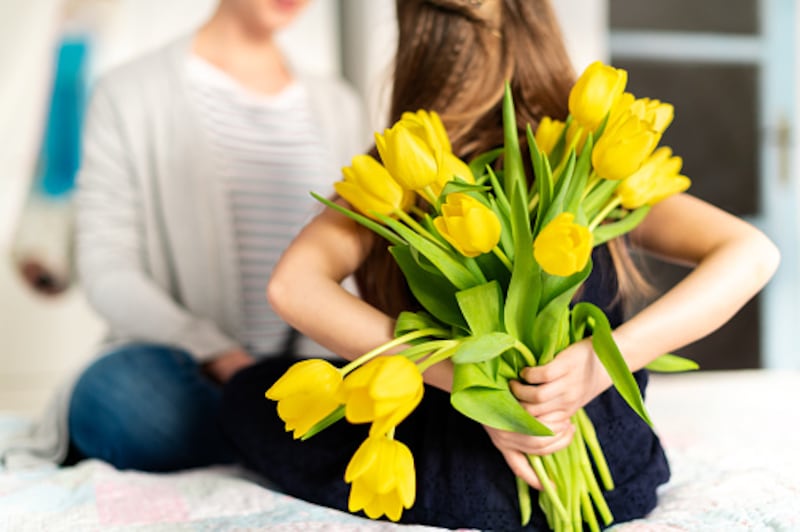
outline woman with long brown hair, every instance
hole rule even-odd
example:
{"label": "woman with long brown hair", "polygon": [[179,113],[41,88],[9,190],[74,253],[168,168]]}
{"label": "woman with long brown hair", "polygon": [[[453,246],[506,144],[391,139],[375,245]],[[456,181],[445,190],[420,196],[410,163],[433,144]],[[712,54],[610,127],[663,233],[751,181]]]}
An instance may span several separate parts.
{"label": "woman with long brown hair", "polygon": [[[617,488],[605,495],[617,523],[644,516],[656,505],[656,487],[669,479],[669,467],[656,434],[629,409],[612,385],[587,339],[565,348],[550,364],[521,371],[524,382],[512,382],[512,391],[527,410],[554,430],[553,437],[531,437],[482,426],[454,411],[449,402],[453,365],[444,361],[425,371],[426,390],[421,404],[397,429],[395,436],[410,448],[416,460],[417,500],[401,521],[457,528],[512,529],[520,527],[514,478],[515,474],[537,489],[541,487],[524,454],[546,455],[567,446],[574,432],[569,417],[583,406],[594,422]],[[405,112],[426,109],[440,113],[457,156],[467,159],[503,143],[501,106],[505,80],[510,80],[519,127],[529,123],[535,128],[543,116],[564,119],[568,113],[567,98],[575,79],[551,8],[547,0],[397,0],[399,35],[390,118],[394,122]],[[762,233],[740,220],[690,196],[681,193],[658,204],[626,241],[595,249],[593,271],[580,297],[603,308],[614,327],[614,337],[643,391],[648,379],[643,367],[658,356],[701,338],[723,324],[768,281],[778,264],[778,251]],[[387,250],[388,243],[344,216],[327,209],[306,227],[283,256],[269,283],[268,296],[273,308],[293,326],[348,360],[392,339],[397,312],[418,307]],[[225,389],[224,424],[245,463],[266,476],[291,495],[336,508],[347,509],[347,486],[343,481],[345,467],[366,434],[366,427],[337,424],[301,444],[292,439],[263,393],[287,368],[267,361],[238,373]],[[696,265],[689,276],[633,317],[623,322],[623,304],[638,293],[639,276],[631,267],[625,245],[632,245],[670,260]],[[354,271],[360,284],[361,299],[345,291],[338,284]],[[546,529],[543,514],[535,507],[531,527]]]}

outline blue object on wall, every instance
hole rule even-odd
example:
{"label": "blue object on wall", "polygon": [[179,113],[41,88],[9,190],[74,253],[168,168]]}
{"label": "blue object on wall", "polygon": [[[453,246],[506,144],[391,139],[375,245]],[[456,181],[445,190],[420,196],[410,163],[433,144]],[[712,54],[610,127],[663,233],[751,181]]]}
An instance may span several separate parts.
{"label": "blue object on wall", "polygon": [[74,187],[76,176],[80,163],[80,148],[82,127],[87,97],[87,66],[89,51],[88,38],[73,35],[63,38],[59,44],[50,105],[43,141],[38,163],[37,187],[45,196],[58,197],[69,195]]}

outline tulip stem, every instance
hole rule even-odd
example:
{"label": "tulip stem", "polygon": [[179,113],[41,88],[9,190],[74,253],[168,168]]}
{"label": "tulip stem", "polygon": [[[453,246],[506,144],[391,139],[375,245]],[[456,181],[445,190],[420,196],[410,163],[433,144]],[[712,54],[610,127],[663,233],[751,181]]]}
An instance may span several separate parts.
{"label": "tulip stem", "polygon": [[[578,126],[572,136],[569,146],[565,149],[560,161],[556,168],[553,172],[553,176],[558,176],[561,172],[569,159],[569,157],[573,150],[576,150],[577,145],[581,138],[583,134],[584,129],[582,126]],[[577,156],[577,150],[576,153]]]}
{"label": "tulip stem", "polygon": [[523,342],[517,341],[514,346],[522,355],[525,360],[525,363],[530,367],[538,366],[536,358],[533,354]]}
{"label": "tulip stem", "polygon": [[449,337],[448,331],[435,328],[426,328],[413,331],[385,343],[362,355],[340,369],[341,374],[345,375],[374,358],[393,348],[415,339],[427,336],[436,336]]}
{"label": "tulip stem", "polygon": [[400,219],[419,234],[444,249],[446,249],[439,240],[415,220],[404,211],[399,209],[394,212],[398,217]]}
{"label": "tulip stem", "polygon": [[529,202],[528,207],[528,211],[529,213],[533,211],[535,209],[539,202],[539,194],[537,193],[533,195],[533,196]]}
{"label": "tulip stem", "polygon": [[597,173],[596,170],[593,169],[590,175],[583,193],[581,200],[585,199],[595,187],[602,179]]}
{"label": "tulip stem", "polygon": [[508,258],[505,253],[501,250],[499,246],[495,246],[492,250],[493,254],[508,268],[509,272],[513,271],[513,266]]}
{"label": "tulip stem", "polygon": [[440,209],[440,205],[437,196],[434,194],[430,184],[422,189],[416,191],[435,209],[435,211],[438,213]]}
{"label": "tulip stem", "polygon": [[422,374],[423,373],[432,366],[452,357],[458,348],[460,342],[455,342],[455,344],[451,346],[442,348],[433,353],[426,359],[417,366]]}
{"label": "tulip stem", "polygon": [[590,223],[588,227],[590,231],[594,231],[594,230],[599,224],[603,222],[607,215],[615,208],[620,205],[622,199],[618,196],[614,196],[606,205],[595,217]]}

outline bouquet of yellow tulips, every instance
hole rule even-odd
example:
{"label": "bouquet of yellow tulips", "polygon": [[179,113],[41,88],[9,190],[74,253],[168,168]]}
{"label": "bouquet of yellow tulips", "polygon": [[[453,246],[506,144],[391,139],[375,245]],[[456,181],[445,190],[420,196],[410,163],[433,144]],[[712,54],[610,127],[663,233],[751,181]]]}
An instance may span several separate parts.
{"label": "bouquet of yellow tulips", "polygon": [[[672,105],[624,93],[628,73],[596,62],[580,76],[569,96],[570,115],[565,122],[544,118],[534,133],[528,124],[527,134],[534,177],[530,186],[525,175],[512,99],[507,89],[503,105],[504,147],[479,156],[468,164],[453,155],[446,131],[435,112],[407,113],[386,132],[375,137],[382,164],[366,154],[355,157],[334,189],[356,210],[347,209],[315,194],[316,198],[384,237],[414,296],[424,310],[399,314],[394,339],[339,369],[320,359],[298,362],[265,393],[277,403],[278,413],[295,438],[308,438],[344,417],[350,423],[371,423],[369,435],[347,466],[344,480],[352,484],[348,507],[375,519],[383,515],[396,521],[415,499],[415,473],[412,452],[394,437],[394,428],[417,407],[423,395],[423,371],[448,358],[455,364],[451,404],[465,415],[488,426],[538,436],[553,435],[547,427],[528,414],[508,389],[524,367],[546,364],[563,349],[591,331],[593,348],[624,400],[649,424],[638,386],[611,336],[611,326],[601,309],[587,302],[573,304],[573,297],[592,271],[591,249],[632,230],[656,202],[689,188],[690,179],[680,174],[681,160],[666,147],[656,148],[673,115]],[[550,455],[528,457],[543,486],[539,502],[554,530],[583,530],[584,521],[593,531],[614,521],[602,493],[614,486],[590,418],[581,410],[571,419],[577,430],[569,447]],[[517,479],[522,522],[527,524],[532,510],[528,485]],[[694,363],[667,354],[656,361],[661,370],[692,369]],[[430,206],[426,211],[415,207],[418,195]],[[503,155],[503,169],[492,168],[499,155]],[[396,355],[378,356],[402,347]]]}

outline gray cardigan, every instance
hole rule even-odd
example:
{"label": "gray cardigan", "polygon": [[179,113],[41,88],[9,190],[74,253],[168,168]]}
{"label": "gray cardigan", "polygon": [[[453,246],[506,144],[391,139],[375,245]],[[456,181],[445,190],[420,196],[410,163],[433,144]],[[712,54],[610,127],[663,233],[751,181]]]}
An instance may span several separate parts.
{"label": "gray cardigan", "polygon": [[[77,214],[78,273],[89,302],[110,325],[105,347],[134,339],[182,347],[201,362],[237,344],[229,332],[238,329],[240,303],[239,274],[228,207],[214,172],[209,149],[189,100],[184,73],[191,37],[184,38],[115,70],[97,82],[88,112],[84,136],[83,157],[76,198]],[[352,156],[365,150],[368,138],[360,103],[350,88],[337,79],[301,77],[326,145],[330,147],[335,170],[349,162]],[[54,399],[43,418],[29,431],[10,442],[0,442],[0,457],[8,467],[42,461],[57,462],[65,458],[67,447],[66,412],[72,386],[69,382]]]}

